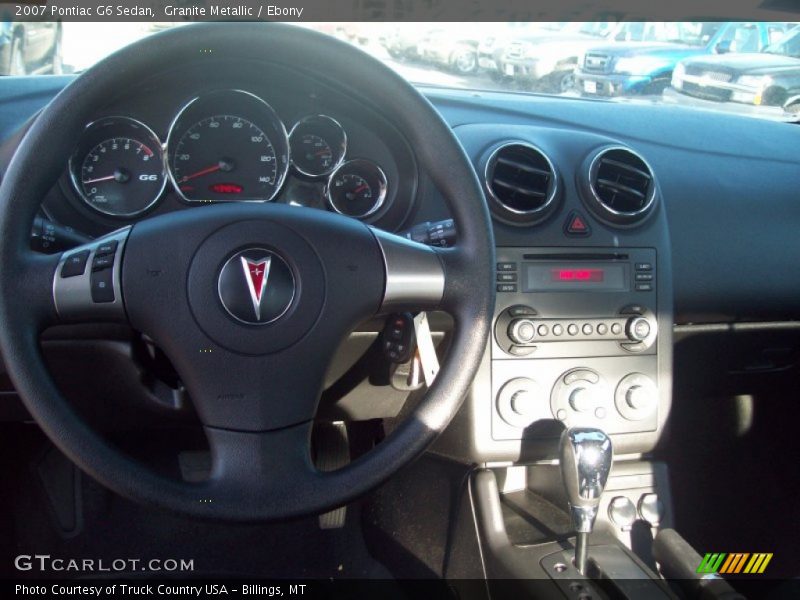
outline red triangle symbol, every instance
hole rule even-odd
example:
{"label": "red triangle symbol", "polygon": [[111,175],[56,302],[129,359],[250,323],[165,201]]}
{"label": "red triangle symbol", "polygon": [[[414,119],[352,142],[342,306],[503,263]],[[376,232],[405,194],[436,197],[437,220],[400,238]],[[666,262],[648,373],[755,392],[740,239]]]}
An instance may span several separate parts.
{"label": "red triangle symbol", "polygon": [[586,225],[580,217],[576,215],[573,219],[570,225],[569,229],[572,231],[586,231]]}

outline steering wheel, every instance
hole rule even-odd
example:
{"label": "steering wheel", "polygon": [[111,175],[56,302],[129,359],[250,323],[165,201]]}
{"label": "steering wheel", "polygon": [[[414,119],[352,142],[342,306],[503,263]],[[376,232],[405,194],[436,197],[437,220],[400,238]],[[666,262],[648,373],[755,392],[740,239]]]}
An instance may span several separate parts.
{"label": "steering wheel", "polygon": [[[27,409],[54,444],[81,469],[115,492],[140,502],[194,516],[235,520],[274,520],[317,513],[340,506],[371,490],[421,453],[450,422],[473,380],[488,339],[494,300],[494,248],[489,213],[473,167],[447,124],[425,98],[393,71],[357,49],[318,33],[286,25],[261,23],[214,23],[180,27],[142,40],[102,60],[73,81],[41,112],[19,145],[0,187],[0,349],[10,376]],[[57,180],[85,124],[122,89],[145,79],[168,60],[175,65],[197,60],[202,46],[219,58],[267,60],[363,92],[362,100],[379,108],[410,142],[422,167],[444,197],[458,228],[458,241],[453,248],[434,249],[370,227],[357,220],[316,209],[269,204],[221,204],[149,218],[62,256],[44,256],[30,250],[29,233],[42,198]],[[38,338],[43,329],[63,321],[123,320],[155,341],[172,361],[188,391],[209,442],[213,464],[207,481],[188,483],[164,477],[118,450],[85,424],[61,394],[45,367]],[[433,309],[448,311],[454,319],[453,341],[437,378],[420,403],[391,435],[369,452],[337,471],[321,472],[311,462],[310,433],[328,364],[340,342],[360,323],[379,313]],[[243,306],[260,298],[263,314],[254,320]],[[88,259],[84,270],[69,278],[63,270],[77,268]],[[91,263],[99,258],[108,267],[95,273]],[[261,285],[267,268],[270,284]]]}

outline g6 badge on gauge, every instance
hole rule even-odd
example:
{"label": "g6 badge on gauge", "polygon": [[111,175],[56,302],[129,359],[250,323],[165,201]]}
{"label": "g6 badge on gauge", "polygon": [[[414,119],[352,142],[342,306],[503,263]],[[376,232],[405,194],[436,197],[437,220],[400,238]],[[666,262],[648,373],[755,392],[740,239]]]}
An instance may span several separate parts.
{"label": "g6 badge on gauge", "polygon": [[108,117],[90,124],[81,136],[78,146],[70,160],[69,170],[73,187],[85,204],[98,212],[115,217],[130,217],[139,215],[155,205],[161,196],[165,186],[166,180],[161,144],[155,133],[142,123],[128,117]]}
{"label": "g6 badge on gauge", "polygon": [[167,158],[169,175],[178,194],[187,202],[218,201],[271,201],[280,189],[289,167],[289,143],[285,128],[275,112],[267,103],[250,93],[238,90],[224,90],[203,95],[189,102],[180,112],[171,126],[167,141]]}

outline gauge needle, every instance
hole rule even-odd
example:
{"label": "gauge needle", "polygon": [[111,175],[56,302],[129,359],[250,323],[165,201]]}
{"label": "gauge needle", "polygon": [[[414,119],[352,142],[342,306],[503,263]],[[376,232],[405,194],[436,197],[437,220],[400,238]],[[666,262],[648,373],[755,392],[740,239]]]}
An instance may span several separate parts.
{"label": "gauge needle", "polygon": [[354,189],[352,193],[355,194],[357,194],[364,190],[369,188],[370,187],[366,184],[363,184]]}
{"label": "gauge needle", "polygon": [[84,181],[83,182],[84,185],[100,182],[112,180],[114,180],[116,177],[115,173],[111,175],[107,176],[93,179]]}
{"label": "gauge needle", "polygon": [[183,177],[179,180],[179,184],[195,178],[211,173],[218,171],[222,168],[220,164],[218,164],[192,174]]}

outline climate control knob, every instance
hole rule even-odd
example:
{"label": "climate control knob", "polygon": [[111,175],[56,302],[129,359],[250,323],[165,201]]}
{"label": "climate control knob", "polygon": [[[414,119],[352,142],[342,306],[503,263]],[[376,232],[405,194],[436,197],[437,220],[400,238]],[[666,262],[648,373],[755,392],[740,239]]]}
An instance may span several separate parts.
{"label": "climate control knob", "polygon": [[526,416],[534,413],[536,406],[536,395],[529,389],[521,389],[518,391],[514,392],[511,397],[510,404],[512,410],[519,415]]}
{"label": "climate control knob", "polygon": [[652,397],[652,391],[641,385],[634,385],[627,390],[626,395],[626,402],[632,409],[639,410],[647,409],[653,400]]}
{"label": "climate control knob", "polygon": [[573,389],[569,397],[569,403],[573,410],[580,412],[587,412],[592,409],[594,403],[592,391],[588,388],[584,387],[578,387]]}
{"label": "climate control knob", "polygon": [[628,321],[626,327],[626,333],[629,339],[635,342],[641,342],[647,339],[651,332],[651,326],[649,320],[641,315],[636,317],[631,317]]}
{"label": "climate control knob", "polygon": [[530,319],[517,319],[512,321],[508,329],[508,335],[512,342],[516,344],[528,344],[533,340],[536,334],[536,326]]}

